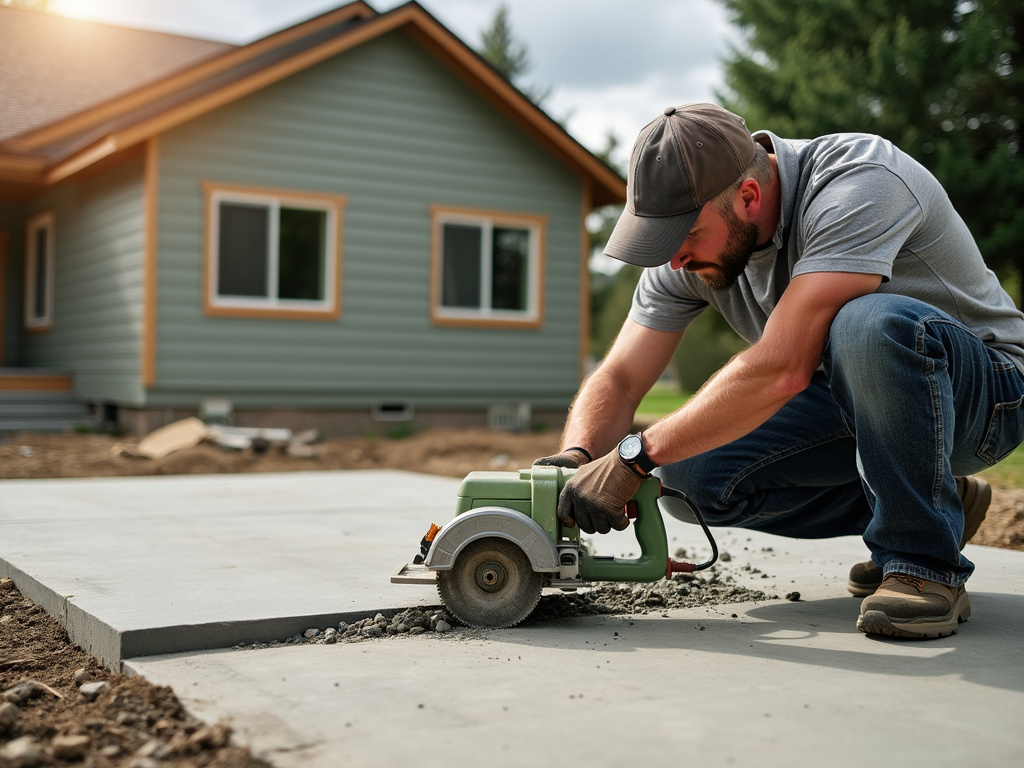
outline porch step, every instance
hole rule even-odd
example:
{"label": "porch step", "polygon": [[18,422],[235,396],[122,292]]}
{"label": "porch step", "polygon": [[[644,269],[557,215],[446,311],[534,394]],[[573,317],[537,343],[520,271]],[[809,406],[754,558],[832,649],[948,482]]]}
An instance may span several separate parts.
{"label": "porch step", "polygon": [[54,391],[16,392],[0,390],[0,431],[64,431],[82,424],[92,424],[93,418],[88,409],[76,400],[71,391]]}

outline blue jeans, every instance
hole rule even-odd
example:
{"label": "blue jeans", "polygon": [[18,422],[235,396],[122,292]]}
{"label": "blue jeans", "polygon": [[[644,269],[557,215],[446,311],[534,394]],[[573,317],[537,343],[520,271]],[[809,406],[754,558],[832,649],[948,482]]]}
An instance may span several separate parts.
{"label": "blue jeans", "polygon": [[754,432],[725,446],[655,470],[666,485],[682,490],[700,507],[710,525],[744,527],[800,539],[860,534],[883,572],[899,571],[955,587],[965,582],[975,567],[959,550],[965,517],[954,478],[984,470],[1012,452],[1024,439],[1024,377],[1003,353],[987,347],[960,322],[923,302],[897,295],[873,294],[847,303],[834,320],[823,357],[823,372],[816,373],[810,386]]}

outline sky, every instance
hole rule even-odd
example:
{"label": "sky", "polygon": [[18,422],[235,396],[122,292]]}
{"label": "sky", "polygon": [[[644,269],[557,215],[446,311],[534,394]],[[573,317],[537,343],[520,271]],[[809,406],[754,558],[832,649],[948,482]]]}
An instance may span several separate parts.
{"label": "sky", "polygon": [[[693,101],[715,101],[715,92],[722,89],[722,60],[738,37],[717,0],[505,0],[514,36],[527,47],[531,67],[517,83],[521,86],[552,89],[543,107],[579,141],[595,152],[604,149],[610,131],[618,137],[621,146],[613,159],[624,164],[639,130],[668,106]],[[344,4],[346,0],[52,0],[52,9],[70,16],[239,44],[245,44]],[[471,47],[478,48],[482,30],[490,24],[502,0],[420,0],[420,4]],[[403,4],[405,0],[368,0],[370,6],[381,13]]]}

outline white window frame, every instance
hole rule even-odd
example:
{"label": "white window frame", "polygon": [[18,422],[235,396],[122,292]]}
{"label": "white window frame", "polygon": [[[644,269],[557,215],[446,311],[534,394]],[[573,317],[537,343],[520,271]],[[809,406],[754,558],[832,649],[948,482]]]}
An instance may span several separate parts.
{"label": "white window frame", "polygon": [[[451,209],[436,206],[433,210],[433,288],[431,305],[432,317],[437,324],[466,325],[534,326],[541,324],[541,309],[543,301],[542,278],[544,259],[544,233],[546,222],[545,217]],[[444,271],[444,224],[455,224],[479,227],[481,231],[480,308],[447,307],[442,304]],[[529,232],[527,268],[527,307],[523,310],[509,310],[495,309],[490,306],[491,295],[493,231],[495,227],[525,229]]]}
{"label": "white window frame", "polygon": [[[25,263],[25,291],[24,324],[27,329],[36,331],[49,329],[53,322],[55,251],[55,217],[53,211],[47,211],[30,218],[26,226]],[[39,277],[37,267],[39,262],[37,250],[37,233],[41,230],[46,232],[46,253],[42,256],[45,267],[45,284],[43,288],[44,312],[38,315],[34,311],[34,298],[37,293]]]}
{"label": "white window frame", "polygon": [[[340,229],[345,197],[285,191],[240,188],[207,184],[206,306],[208,314],[232,316],[319,318],[336,318],[340,312],[339,289],[341,263]],[[264,297],[245,297],[218,294],[219,276],[219,253],[220,207],[222,203],[236,203],[265,206],[269,212],[267,283]],[[280,212],[281,207],[325,212],[324,275],[324,297],[320,300],[278,298],[278,243]]]}

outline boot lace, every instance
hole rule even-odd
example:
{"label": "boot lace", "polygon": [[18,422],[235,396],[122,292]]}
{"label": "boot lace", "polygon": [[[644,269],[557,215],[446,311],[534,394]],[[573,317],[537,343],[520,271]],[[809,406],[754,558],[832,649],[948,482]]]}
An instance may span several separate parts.
{"label": "boot lace", "polygon": [[897,572],[889,573],[885,578],[886,581],[891,579],[913,587],[919,592],[923,591],[925,580],[911,575]]}

